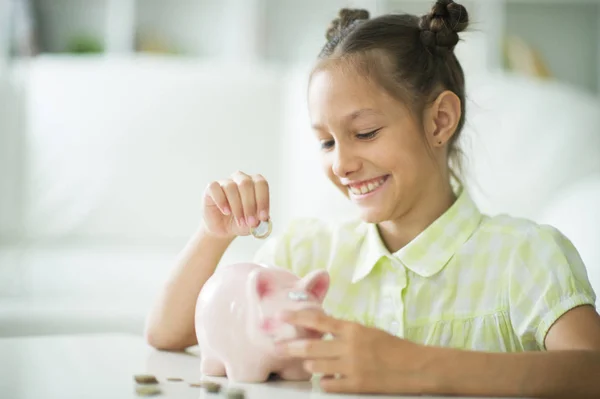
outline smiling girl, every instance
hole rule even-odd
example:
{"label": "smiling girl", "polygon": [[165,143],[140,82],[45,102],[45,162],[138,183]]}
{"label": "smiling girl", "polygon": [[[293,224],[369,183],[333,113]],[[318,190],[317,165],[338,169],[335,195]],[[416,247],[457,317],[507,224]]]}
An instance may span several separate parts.
{"label": "smiling girl", "polygon": [[[308,311],[280,315],[287,322],[332,334],[328,340],[310,339],[281,343],[280,353],[304,358],[306,370],[324,375],[320,382],[324,390],[341,392],[549,397],[600,397],[600,317],[594,307],[596,297],[587,278],[586,270],[574,246],[555,228],[508,216],[490,217],[481,213],[450,166],[459,164],[457,142],[465,122],[465,79],[453,50],[469,21],[465,7],[448,0],[439,0],[426,16],[385,15],[371,19],[367,11],[343,9],[327,32],[327,39],[308,81],[308,103],[312,127],[320,148],[324,173],[360,211],[360,220],[334,225],[311,219],[296,220],[281,236],[268,240],[254,260],[283,266],[302,276],[315,269],[328,269],[332,285],[324,303],[326,314]],[[269,218],[269,186],[262,176],[237,172],[229,178],[211,183],[205,191],[204,221],[186,248],[148,321],[146,336],[150,344],[160,349],[181,349],[197,343],[194,328],[194,305],[199,292],[233,240]]]}

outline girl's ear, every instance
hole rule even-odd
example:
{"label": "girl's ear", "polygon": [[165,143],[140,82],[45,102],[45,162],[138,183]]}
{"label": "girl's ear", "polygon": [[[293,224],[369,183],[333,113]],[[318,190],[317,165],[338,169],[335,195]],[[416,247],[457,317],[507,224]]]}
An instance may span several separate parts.
{"label": "girl's ear", "polygon": [[424,115],[424,125],[426,137],[429,145],[433,148],[446,146],[456,131],[462,114],[461,107],[461,102],[457,95],[450,91],[446,90],[440,94],[432,104],[426,108]]}

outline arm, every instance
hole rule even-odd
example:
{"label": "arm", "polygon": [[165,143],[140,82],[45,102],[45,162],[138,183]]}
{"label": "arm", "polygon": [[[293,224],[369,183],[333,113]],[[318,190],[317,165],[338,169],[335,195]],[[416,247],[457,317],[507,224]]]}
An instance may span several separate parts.
{"label": "arm", "polygon": [[500,354],[433,348],[425,365],[426,373],[436,377],[439,384],[436,390],[446,393],[456,393],[464,395],[513,396],[555,398],[600,398],[600,317],[591,306],[581,306],[570,311],[557,320],[548,333],[545,341],[548,352],[514,353]]}
{"label": "arm", "polygon": [[437,353],[431,354],[428,368],[439,380],[435,390],[447,394],[539,398],[600,398],[600,351],[559,351],[520,353],[491,353],[464,351],[445,349],[436,349]]}
{"label": "arm", "polygon": [[218,238],[207,234],[204,228],[200,228],[183,250],[172,274],[163,289],[146,322],[145,336],[148,343],[157,349],[178,350],[197,344],[194,322],[196,300],[203,285],[213,273],[224,253],[234,238]]}
{"label": "arm", "polygon": [[260,220],[269,220],[269,192],[267,181],[260,175],[250,176],[238,170],[231,178],[210,183],[205,190],[203,210],[203,223],[184,249],[177,264],[147,319],[145,331],[145,336],[148,343],[158,349],[179,350],[197,344],[195,329],[195,307],[198,296],[204,284],[214,272],[224,253],[236,237],[250,234],[250,227],[256,227]]}

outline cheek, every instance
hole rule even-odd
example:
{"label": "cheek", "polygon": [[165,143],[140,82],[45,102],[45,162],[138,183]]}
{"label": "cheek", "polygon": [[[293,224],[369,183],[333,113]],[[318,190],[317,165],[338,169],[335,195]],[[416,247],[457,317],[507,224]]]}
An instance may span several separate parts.
{"label": "cheek", "polygon": [[431,156],[427,151],[426,145],[423,141],[418,132],[409,132],[405,134],[399,134],[392,142],[383,143],[378,150],[378,157],[382,166],[386,165],[389,169],[407,177],[412,176],[420,176],[428,172],[431,168],[430,166],[432,161]]}

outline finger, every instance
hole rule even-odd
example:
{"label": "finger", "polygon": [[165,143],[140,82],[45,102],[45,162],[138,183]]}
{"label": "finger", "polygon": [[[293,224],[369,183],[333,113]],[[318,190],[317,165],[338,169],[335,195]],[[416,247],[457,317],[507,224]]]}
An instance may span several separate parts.
{"label": "finger", "polygon": [[329,376],[334,376],[337,374],[341,375],[345,375],[347,362],[342,361],[344,360],[332,359],[314,359],[310,360],[304,360],[304,368],[309,372],[315,374],[322,374],[326,378]]}
{"label": "finger", "polygon": [[327,315],[323,311],[316,309],[304,309],[296,311],[285,311],[279,314],[279,318],[281,321],[301,327],[316,330],[322,333],[331,333],[335,335],[339,335],[343,331],[344,327],[348,322],[336,319]]}
{"label": "finger", "polygon": [[220,183],[220,184],[224,191],[228,202],[230,204],[231,210],[239,226],[242,227],[244,226],[244,216],[242,204],[237,184],[231,179],[228,179]]}
{"label": "finger", "polygon": [[238,190],[240,194],[246,224],[250,227],[256,227],[258,224],[256,214],[256,200],[255,195],[254,182],[250,176],[242,172],[238,171],[233,175],[233,179],[238,186]]}
{"label": "finger", "polygon": [[258,216],[261,221],[266,221],[269,219],[270,209],[270,200],[269,187],[268,183],[264,177],[261,174],[252,176],[254,182],[256,199],[257,213]]}
{"label": "finger", "polygon": [[221,211],[224,215],[229,215],[231,212],[230,206],[224,191],[220,184],[214,181],[208,185],[206,191],[206,196],[210,198]]}
{"label": "finger", "polygon": [[309,359],[336,359],[341,357],[344,353],[344,345],[338,340],[328,340],[306,339],[300,339],[287,342],[282,342],[278,344],[278,351],[283,354],[294,357]]}

